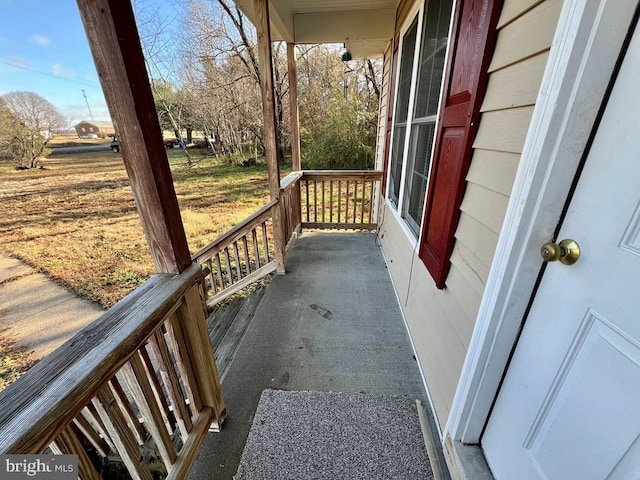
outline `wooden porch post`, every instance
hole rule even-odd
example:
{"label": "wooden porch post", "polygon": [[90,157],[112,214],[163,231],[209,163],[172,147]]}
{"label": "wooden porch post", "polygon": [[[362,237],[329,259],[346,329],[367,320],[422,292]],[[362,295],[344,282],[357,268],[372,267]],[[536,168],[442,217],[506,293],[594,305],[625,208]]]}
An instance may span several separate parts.
{"label": "wooden porch post", "polygon": [[[268,0],[254,0],[254,7],[256,15],[256,27],[258,42],[261,94],[262,98],[264,122],[264,141],[267,164],[271,199],[279,199],[280,191],[280,176],[277,152],[277,135],[275,111],[271,39]],[[285,242],[282,221],[281,207],[273,210],[273,231],[275,247],[276,265],[276,273],[285,274]]]}
{"label": "wooden porch post", "polygon": [[292,167],[294,171],[301,171],[301,163],[299,117],[297,84],[297,75],[295,53],[295,44],[287,43],[288,76],[289,80],[290,117],[291,131]]}
{"label": "wooden porch post", "polygon": [[105,0],[78,0],[77,2],[112,119],[115,125],[122,151],[124,162],[131,184],[135,200],[157,273],[177,274],[183,271],[192,264],[167,157],[155,108],[133,12],[130,3]]}
{"label": "wooden porch post", "polygon": [[[114,0],[77,0],[81,16],[112,119],[116,127],[125,165],[131,184],[137,207],[157,272],[175,274],[185,271],[192,263],[155,107],[131,3]],[[183,340],[194,360],[198,392],[204,405],[210,408],[213,427],[218,427],[224,416],[224,404],[220,382],[206,328],[205,310],[200,297],[201,285],[194,283],[184,295],[184,302],[178,310],[180,328],[189,334]],[[184,457],[183,463],[192,459]]]}

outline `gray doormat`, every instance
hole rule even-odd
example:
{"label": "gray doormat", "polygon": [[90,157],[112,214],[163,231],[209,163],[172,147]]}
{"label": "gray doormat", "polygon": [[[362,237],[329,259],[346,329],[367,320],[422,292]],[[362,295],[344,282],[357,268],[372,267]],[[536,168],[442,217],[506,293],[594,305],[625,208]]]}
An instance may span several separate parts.
{"label": "gray doormat", "polygon": [[424,480],[433,478],[425,446],[415,401],[407,398],[358,394],[265,390],[261,396],[253,422],[235,479],[241,480],[376,479]]}

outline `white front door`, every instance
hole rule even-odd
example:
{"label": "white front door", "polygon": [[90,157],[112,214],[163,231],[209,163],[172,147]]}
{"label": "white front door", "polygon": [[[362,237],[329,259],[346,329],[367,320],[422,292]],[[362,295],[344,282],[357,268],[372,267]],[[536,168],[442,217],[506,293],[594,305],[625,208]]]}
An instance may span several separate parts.
{"label": "white front door", "polygon": [[581,258],[572,267],[550,262],[546,270],[481,442],[488,462],[497,480],[559,479],[640,479],[640,88],[640,34],[636,33],[632,41],[615,85],[559,236],[576,240],[582,249]]}

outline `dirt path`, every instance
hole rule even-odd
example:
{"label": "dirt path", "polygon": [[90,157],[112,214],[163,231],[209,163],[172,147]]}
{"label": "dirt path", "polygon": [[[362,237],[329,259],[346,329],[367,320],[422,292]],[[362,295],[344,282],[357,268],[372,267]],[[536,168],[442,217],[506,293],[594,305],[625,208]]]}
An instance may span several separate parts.
{"label": "dirt path", "polygon": [[0,255],[0,330],[16,342],[16,347],[21,347],[34,352],[34,356],[39,359],[50,353],[84,327],[100,316],[104,311],[100,306],[81,298],[21,261],[7,256]]}

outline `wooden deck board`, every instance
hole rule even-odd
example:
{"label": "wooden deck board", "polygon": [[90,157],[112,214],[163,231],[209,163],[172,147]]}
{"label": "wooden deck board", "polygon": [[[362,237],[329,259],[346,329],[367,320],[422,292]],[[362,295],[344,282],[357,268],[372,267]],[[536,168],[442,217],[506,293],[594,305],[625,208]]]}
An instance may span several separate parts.
{"label": "wooden deck board", "polygon": [[215,312],[209,316],[207,323],[214,325],[209,330],[216,363],[221,380],[223,379],[242,339],[252,320],[266,290],[266,285],[260,285],[247,296],[235,299],[219,313]]}

